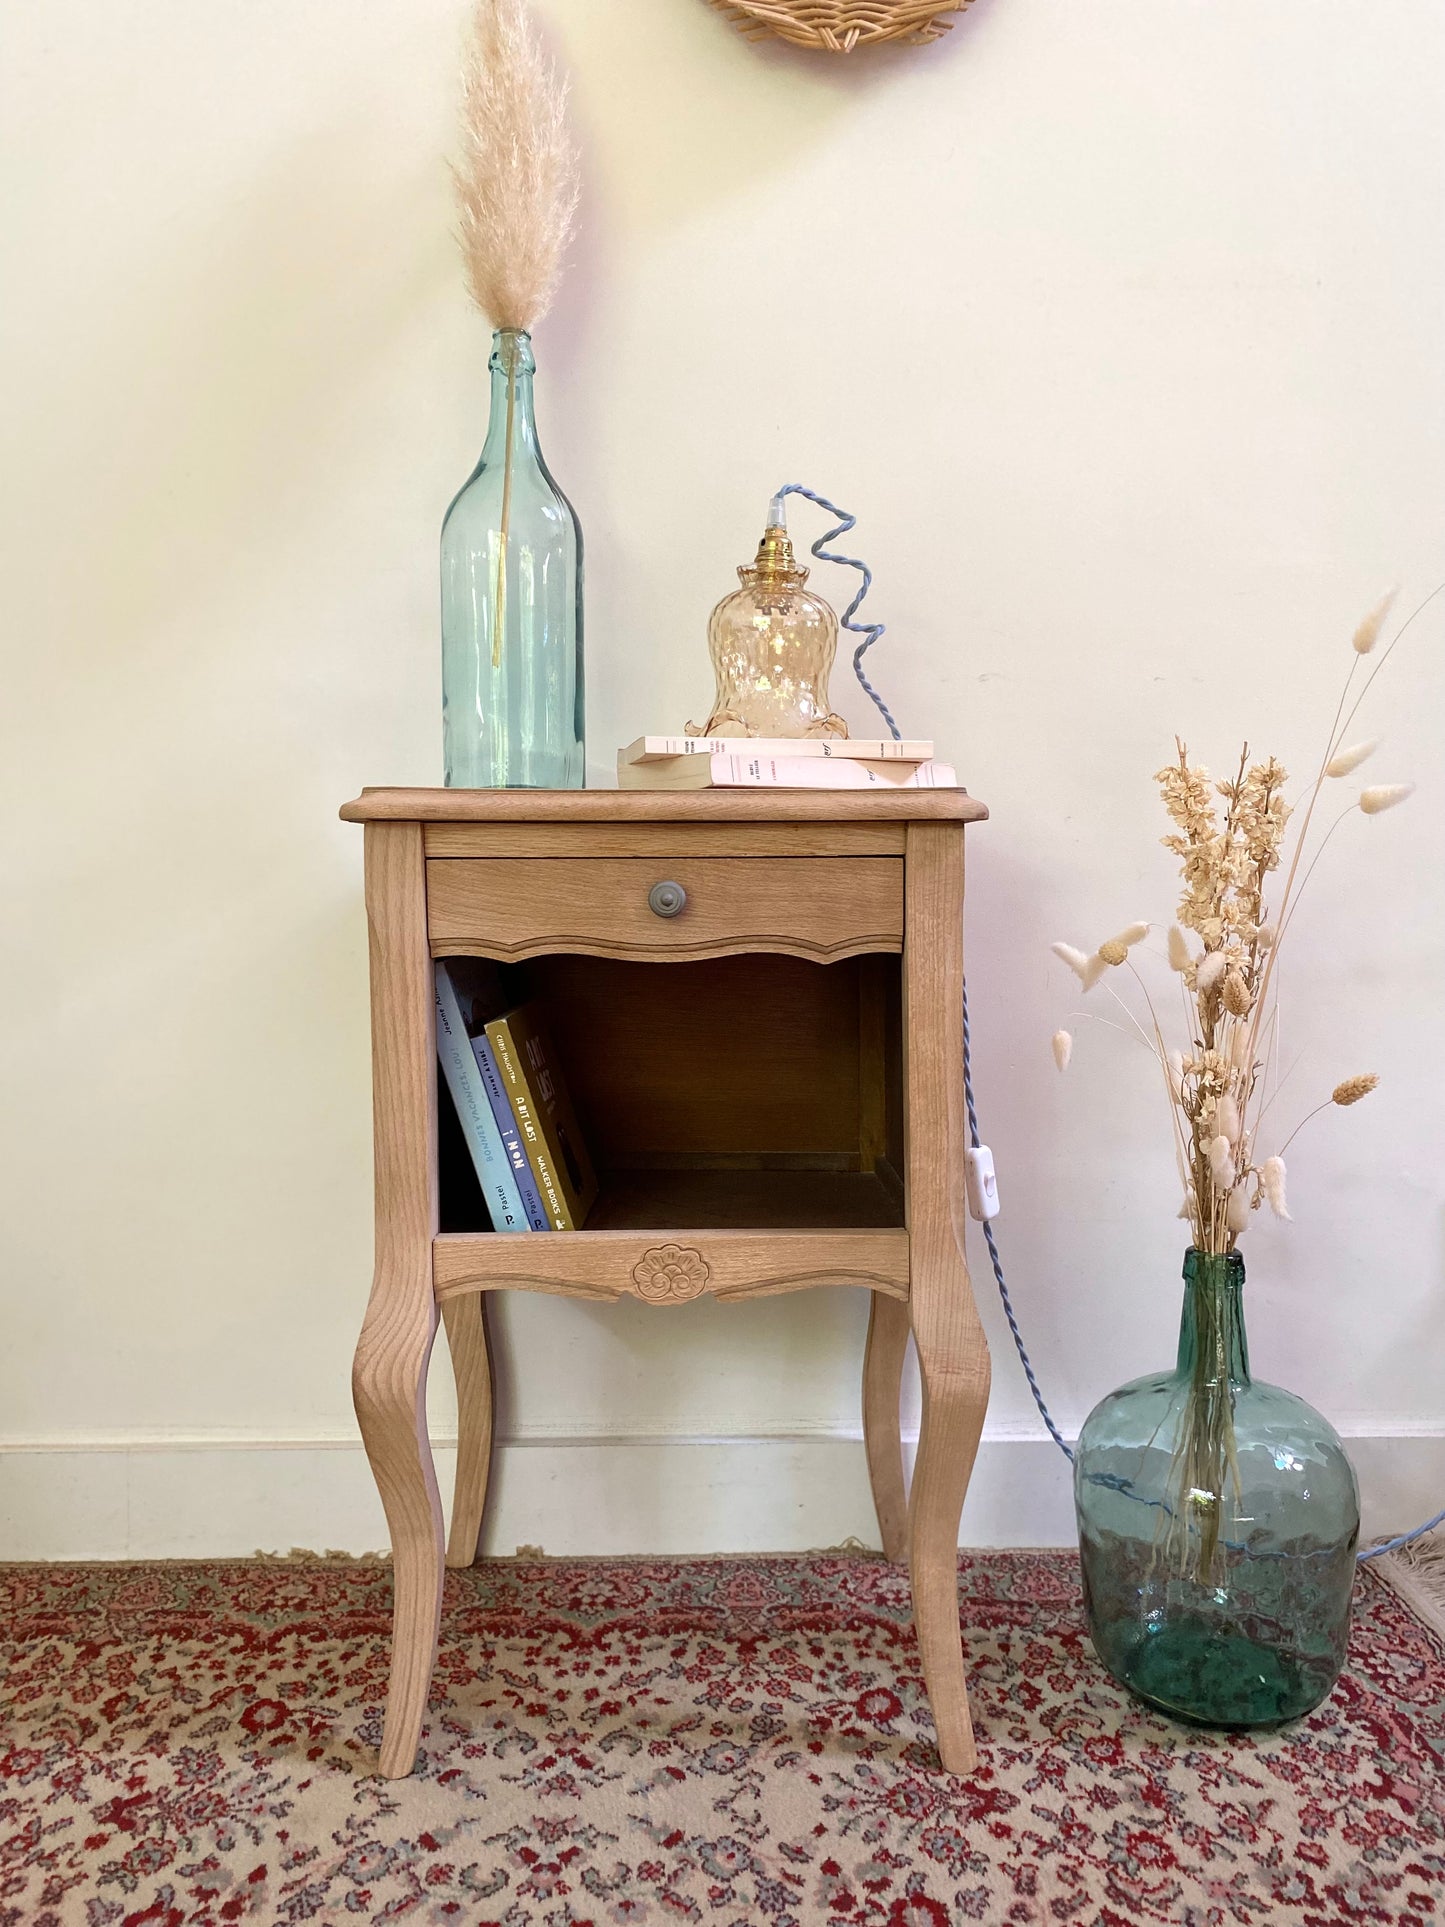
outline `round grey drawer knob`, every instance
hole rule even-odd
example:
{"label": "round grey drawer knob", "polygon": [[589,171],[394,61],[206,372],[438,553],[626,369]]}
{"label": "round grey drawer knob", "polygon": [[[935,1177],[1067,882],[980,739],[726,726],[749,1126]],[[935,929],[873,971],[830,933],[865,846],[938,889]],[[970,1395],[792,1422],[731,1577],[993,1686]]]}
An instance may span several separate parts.
{"label": "round grey drawer knob", "polygon": [[676,917],[684,908],[687,900],[685,888],[675,881],[660,881],[652,886],[648,895],[648,905],[656,915],[666,918]]}

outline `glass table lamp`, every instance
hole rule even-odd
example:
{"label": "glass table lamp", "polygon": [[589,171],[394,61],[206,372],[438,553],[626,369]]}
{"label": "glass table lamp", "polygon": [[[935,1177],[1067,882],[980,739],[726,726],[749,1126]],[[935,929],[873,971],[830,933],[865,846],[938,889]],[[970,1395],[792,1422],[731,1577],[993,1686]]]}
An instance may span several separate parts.
{"label": "glass table lamp", "polygon": [[838,639],[838,618],[828,603],[805,588],[808,571],[796,563],[781,500],[774,498],[754,562],[737,568],[741,586],[718,603],[709,620],[708,641],[716,682],[715,703],[704,727],[688,726],[690,734],[724,737],[847,737],[847,724],[829,708],[828,682]]}

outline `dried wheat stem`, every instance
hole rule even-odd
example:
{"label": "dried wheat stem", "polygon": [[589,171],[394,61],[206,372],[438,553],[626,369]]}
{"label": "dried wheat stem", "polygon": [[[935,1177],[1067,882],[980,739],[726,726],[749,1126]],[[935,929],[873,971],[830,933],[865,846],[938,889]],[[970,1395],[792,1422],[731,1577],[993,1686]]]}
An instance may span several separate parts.
{"label": "dried wheat stem", "polygon": [[1277,921],[1276,934],[1273,948],[1277,949],[1291,922],[1296,909],[1325,850],[1333,836],[1343,822],[1358,813],[1359,803],[1355,802],[1347,806],[1331,824],[1320,841],[1303,876],[1284,913]]}
{"label": "dried wheat stem", "polygon": [[1169,1054],[1155,1006],[1142,976],[1131,959],[1127,959],[1127,966],[1143,993],[1153,1026],[1154,1036],[1151,1047],[1163,1071],[1171,1119],[1174,1129],[1176,1154],[1180,1167],[1180,1174],[1187,1186],[1188,1156],[1178,1108],[1174,1100],[1174,1082],[1170,1071]]}
{"label": "dried wheat stem", "polygon": [[1073,1020],[1092,1022],[1114,1030],[1130,1040],[1139,1042],[1143,1048],[1154,1054],[1154,1047],[1145,1034],[1141,1034],[1136,1037],[1125,1025],[1118,1023],[1095,1012],[1081,1010],[1073,1013]]}
{"label": "dried wheat stem", "polygon": [[1155,1041],[1144,1028],[1135,1014],[1111,985],[1106,985],[1109,996],[1117,1003],[1132,1027],[1139,1040],[1151,1054],[1157,1056],[1159,1052]]}
{"label": "dried wheat stem", "polygon": [[1282,1144],[1278,1155],[1282,1158],[1296,1138],[1309,1122],[1323,1111],[1332,1107],[1333,1098],[1325,1100],[1316,1106],[1302,1118]]}
{"label": "dried wheat stem", "polygon": [[516,341],[508,341],[508,379],[502,500],[499,534],[492,659],[492,668],[500,667],[505,632],[506,610],[507,567],[514,456],[514,433],[516,378]]}
{"label": "dried wheat stem", "polygon": [[1334,1106],[1347,1107],[1353,1105],[1371,1093],[1379,1086],[1380,1078],[1375,1072],[1355,1075],[1340,1082],[1333,1090],[1330,1101]]}
{"label": "dried wheat stem", "polygon": [[1330,1096],[1305,1115],[1279,1148],[1281,1157],[1308,1123],[1323,1111],[1335,1107],[1348,1107],[1358,1102],[1376,1089],[1380,1081],[1378,1074],[1365,1073],[1343,1080],[1335,1087]]}
{"label": "dried wheat stem", "polygon": [[1445,581],[1441,581],[1410,614],[1372,668],[1330,747],[1329,755],[1333,755],[1339,747],[1344,735],[1374,681],[1397,646],[1417,619],[1433,601],[1445,591]]}
{"label": "dried wheat stem", "polygon": [[[1445,590],[1445,580],[1430,592],[1403,623],[1370,672],[1352,706],[1345,713],[1345,704],[1361,653],[1357,650],[1352,656],[1326,749],[1296,840],[1278,914],[1279,938],[1283,935],[1295,905],[1294,882],[1311,823],[1314,808],[1324,784],[1331,760],[1339,753],[1343,740],[1369,689],[1398,644],[1424,610]],[[1262,1013],[1280,946],[1278,939],[1269,952],[1256,1001],[1256,1025]],[[1300,886],[1302,890],[1341,817],[1332,826],[1314,856]]]}
{"label": "dried wheat stem", "polygon": [[[1264,1010],[1282,938],[1292,908],[1294,883],[1307,840],[1315,808],[1328,775],[1330,764],[1340,752],[1344,737],[1369,688],[1400,639],[1424,608],[1445,588],[1444,581],[1412,613],[1373,668],[1350,710],[1345,710],[1356,669],[1364,653],[1373,648],[1375,637],[1393,598],[1393,591],[1377,605],[1357,628],[1350,663],[1318,771],[1297,834],[1277,914],[1278,936],[1266,955],[1265,965],[1256,993],[1254,1021],[1256,1031]],[[1361,639],[1368,634],[1369,639],[1361,649]],[[1318,851],[1310,866],[1312,872]]]}
{"label": "dried wheat stem", "polygon": [[[1173,1100],[1173,1086],[1162,1038],[1156,1019],[1155,1026],[1155,1038],[1151,1039],[1127,1004],[1111,986],[1106,986],[1111,996],[1129,1020],[1140,1041],[1160,1065],[1164,1075],[1173,1132],[1173,1141],[1180,1180],[1185,1189],[1189,1190],[1188,1153],[1183,1137],[1178,1111]],[[1149,995],[1145,989],[1146,1002]]]}

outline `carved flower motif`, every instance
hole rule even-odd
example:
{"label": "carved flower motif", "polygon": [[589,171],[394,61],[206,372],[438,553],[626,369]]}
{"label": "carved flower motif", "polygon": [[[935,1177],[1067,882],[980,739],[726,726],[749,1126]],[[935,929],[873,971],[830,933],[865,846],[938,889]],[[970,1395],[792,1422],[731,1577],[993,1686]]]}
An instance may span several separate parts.
{"label": "carved flower motif", "polygon": [[652,1303],[682,1302],[697,1297],[704,1289],[710,1276],[710,1266],[697,1250],[670,1243],[647,1251],[633,1268],[632,1276],[638,1295]]}

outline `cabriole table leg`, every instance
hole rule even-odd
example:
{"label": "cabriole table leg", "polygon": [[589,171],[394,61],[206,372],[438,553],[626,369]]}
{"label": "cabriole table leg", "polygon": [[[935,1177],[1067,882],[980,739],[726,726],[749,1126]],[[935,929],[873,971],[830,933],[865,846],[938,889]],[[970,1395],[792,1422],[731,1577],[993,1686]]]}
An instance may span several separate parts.
{"label": "cabriole table leg", "polygon": [[419,823],[367,823],[365,860],[372,1010],[376,1247],[374,1282],[353,1366],[353,1394],[363,1439],[385,1510],[393,1553],[394,1613],[393,1647],[380,1771],[388,1778],[408,1775],[415,1763],[436,1649],[443,1577],[442,1516],[426,1422],[426,1374],[438,1319],[432,1276],[432,1243],[437,1227],[434,991],[428,943],[423,840]]}
{"label": "cabriole table leg", "polygon": [[[378,1273],[353,1365],[353,1396],[367,1454],[382,1500],[391,1539],[394,1595],[392,1653],[380,1771],[387,1778],[405,1777],[414,1769],[438,1638],[443,1576],[442,1512],[427,1430],[425,1408],[426,1372],[436,1327],[435,1309],[419,1321],[412,1314],[422,1280]],[[423,1280],[430,1300],[430,1265]]]}
{"label": "cabriole table leg", "polygon": [[964,1190],[964,1122],[962,1092],[963,865],[960,842],[941,825],[916,824],[909,827],[905,881],[904,1018],[905,1199],[910,1245],[910,1318],[922,1379],[922,1419],[909,1506],[909,1541],[913,1604],[923,1669],[945,1771],[972,1773],[978,1760],[969,1712],[958,1600],[957,1559],[959,1522],[983,1424],[990,1382],[989,1356],[963,1253],[960,1212]]}

